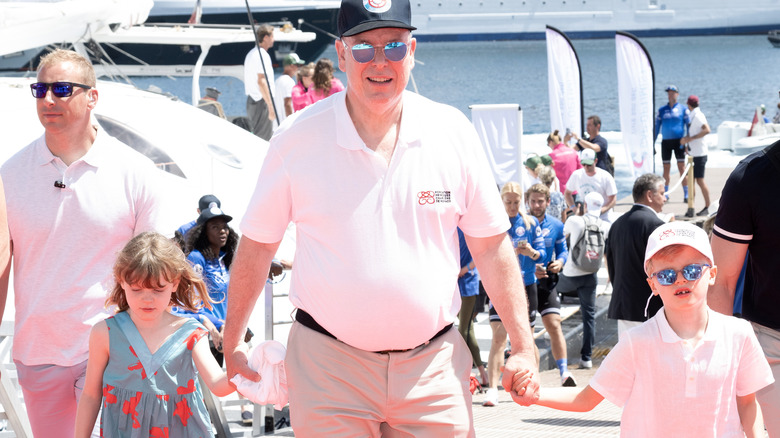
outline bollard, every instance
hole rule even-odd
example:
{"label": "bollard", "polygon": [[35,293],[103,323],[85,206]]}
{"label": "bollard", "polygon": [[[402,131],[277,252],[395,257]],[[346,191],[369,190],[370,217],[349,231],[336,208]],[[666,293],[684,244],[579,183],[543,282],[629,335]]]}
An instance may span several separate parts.
{"label": "bollard", "polygon": [[693,167],[693,158],[691,155],[687,155],[686,160],[687,171],[686,175],[688,186],[688,207],[685,216],[691,218],[695,216],[694,209],[695,185]]}

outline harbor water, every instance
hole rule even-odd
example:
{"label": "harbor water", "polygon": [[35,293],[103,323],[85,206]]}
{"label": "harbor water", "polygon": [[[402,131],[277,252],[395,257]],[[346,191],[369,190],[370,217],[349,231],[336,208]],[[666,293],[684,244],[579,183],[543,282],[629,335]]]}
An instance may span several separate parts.
{"label": "harbor water", "polygon": [[[665,88],[669,84],[678,85],[681,101],[691,94],[699,95],[702,110],[706,115],[713,130],[723,121],[750,121],[757,105],[765,104],[769,119],[776,113],[780,86],[780,49],[773,48],[764,35],[741,36],[669,37],[642,39],[654,65],[656,109],[667,103]],[[501,41],[497,42],[469,42],[419,43],[415,57],[419,62],[413,71],[413,78],[419,93],[434,100],[449,104],[470,115],[469,104],[518,103],[523,111],[525,133],[542,133],[550,130],[548,99],[546,41]],[[595,114],[601,116],[604,131],[619,131],[616,59],[614,39],[572,40],[580,61],[582,77],[584,116]],[[242,82],[234,78],[202,77],[201,87],[216,86],[221,92],[220,99],[228,115],[245,115],[245,98]],[[155,85],[187,102],[191,102],[191,82],[189,78],[133,78],[140,89]],[[335,61],[337,57],[332,45],[323,55]],[[335,74],[346,84],[346,77],[338,70]]]}
{"label": "harbor water", "polygon": [[[671,37],[642,39],[654,65],[656,109],[667,103],[666,86],[672,83],[679,88],[681,102],[691,94],[697,95],[713,133],[722,121],[751,121],[757,105],[765,104],[770,120],[778,109],[778,91],[780,87],[780,49],[773,48],[764,34],[744,36]],[[454,106],[470,117],[469,105],[476,104],[517,103],[523,110],[524,134],[547,134],[550,129],[547,75],[546,41],[501,41],[497,42],[466,42],[420,43],[417,48],[413,80],[408,87],[433,100]],[[599,115],[602,121],[602,131],[620,131],[615,44],[614,39],[572,40],[581,64],[584,116]],[[200,87],[214,86],[222,92],[219,99],[228,115],[245,115],[245,99],[243,82],[234,78],[202,77]],[[133,79],[141,89],[153,85],[187,102],[191,102],[191,82],[189,78],[146,77]],[[616,145],[609,152],[617,157],[615,175],[620,199],[630,195],[633,178]],[[531,136],[532,143],[524,142],[524,152],[547,149],[543,136]],[[336,61],[337,55],[333,46],[322,55]],[[335,75],[348,85],[344,74],[338,70]],[[726,158],[735,164],[737,160]]]}

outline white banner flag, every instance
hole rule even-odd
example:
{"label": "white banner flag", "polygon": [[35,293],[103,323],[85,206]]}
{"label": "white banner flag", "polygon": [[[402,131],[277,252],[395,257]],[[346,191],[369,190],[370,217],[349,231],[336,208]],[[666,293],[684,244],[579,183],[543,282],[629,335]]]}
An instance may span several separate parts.
{"label": "white banner flag", "polygon": [[651,59],[644,47],[633,35],[618,31],[616,35],[617,71],[619,99],[620,123],[626,157],[626,162],[631,163],[630,167],[633,179],[645,173],[653,173],[653,144],[654,110],[653,92],[654,88],[654,77]]}
{"label": "white banner flag", "polygon": [[567,128],[581,137],[582,126],[581,75],[578,58],[576,53],[568,38],[561,31],[547,25],[546,34],[548,69],[548,86],[551,128],[551,132],[557,130],[563,139]]}
{"label": "white banner flag", "polygon": [[522,127],[523,123],[521,110],[518,104],[495,104],[491,105],[470,105],[473,124],[479,136],[495,178],[496,183],[500,186],[510,181],[521,182],[524,167],[521,153]]}

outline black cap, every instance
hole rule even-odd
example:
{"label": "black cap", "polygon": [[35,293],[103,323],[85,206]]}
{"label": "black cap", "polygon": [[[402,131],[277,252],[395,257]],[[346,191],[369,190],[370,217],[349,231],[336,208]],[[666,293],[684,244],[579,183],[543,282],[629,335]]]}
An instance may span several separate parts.
{"label": "black cap", "polygon": [[225,214],[220,208],[216,206],[212,206],[201,211],[201,212],[196,222],[199,225],[205,224],[207,222],[212,219],[221,217],[225,219],[226,222],[230,222],[233,218],[230,216]]}
{"label": "black cap", "polygon": [[350,36],[374,29],[381,28],[399,28],[411,30],[417,29],[411,23],[411,9],[409,0],[342,0],[338,18],[338,30],[340,36]]}
{"label": "black cap", "polygon": [[217,208],[221,207],[221,202],[216,196],[209,194],[210,195],[205,195],[200,198],[198,204],[198,210],[203,211],[209,209],[212,205],[210,204],[215,204]]}

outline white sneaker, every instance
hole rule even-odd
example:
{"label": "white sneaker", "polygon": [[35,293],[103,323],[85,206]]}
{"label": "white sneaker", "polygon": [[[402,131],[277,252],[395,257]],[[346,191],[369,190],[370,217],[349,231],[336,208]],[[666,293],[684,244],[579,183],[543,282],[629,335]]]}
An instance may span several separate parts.
{"label": "white sneaker", "polygon": [[485,398],[483,402],[483,406],[489,407],[496,406],[498,402],[497,398],[498,394],[498,389],[496,388],[489,388],[486,393]]}
{"label": "white sneaker", "polygon": [[563,387],[576,387],[577,385],[575,380],[571,372],[567,371],[561,375],[561,383]]}
{"label": "white sneaker", "polygon": [[581,360],[579,366],[579,368],[584,369],[591,369],[592,367],[592,361],[590,360]]}

